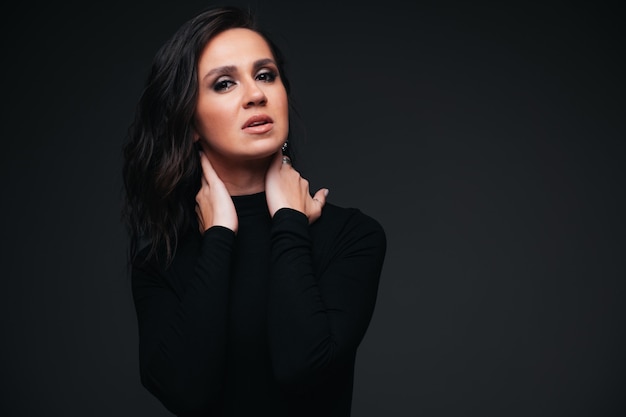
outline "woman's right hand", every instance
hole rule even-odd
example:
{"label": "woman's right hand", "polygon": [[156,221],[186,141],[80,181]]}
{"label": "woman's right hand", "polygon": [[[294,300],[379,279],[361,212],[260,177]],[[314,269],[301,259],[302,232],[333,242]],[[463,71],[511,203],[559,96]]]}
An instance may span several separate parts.
{"label": "woman's right hand", "polygon": [[238,220],[236,211],[231,197],[222,181],[218,176],[204,152],[200,150],[200,159],[203,173],[201,181],[201,187],[196,196],[196,206],[195,210],[197,215],[200,231],[202,234],[212,226],[222,226],[231,229],[236,233],[238,229]]}

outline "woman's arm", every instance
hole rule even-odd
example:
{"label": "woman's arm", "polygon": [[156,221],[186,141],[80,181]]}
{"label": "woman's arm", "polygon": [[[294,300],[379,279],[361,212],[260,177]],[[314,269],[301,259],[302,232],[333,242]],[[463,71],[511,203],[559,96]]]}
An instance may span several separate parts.
{"label": "woman's arm", "polygon": [[[184,271],[170,268],[167,274],[157,266],[135,266],[133,270],[133,292],[139,323],[140,347],[140,368],[142,383],[172,412],[207,410],[219,398],[224,372],[228,299],[228,286],[233,245],[238,225],[237,214],[231,198],[224,184],[214,170],[204,152],[199,152],[202,169],[201,187],[196,197],[196,213],[200,231],[203,235],[198,253],[176,254],[185,258],[176,265]],[[168,282],[166,275],[175,282]],[[176,284],[182,281],[186,283],[181,286]],[[195,265],[193,270],[189,269],[189,265]]]}
{"label": "woman's arm", "polygon": [[379,280],[386,249],[386,239],[384,231],[376,221],[354,210],[339,233],[329,241],[329,262],[324,265],[315,265],[320,270],[314,271],[312,255],[313,251],[308,219],[303,213],[292,209],[282,208],[274,214],[272,232],[272,265],[269,307],[269,339],[275,375],[281,382],[292,383],[323,375],[324,371],[345,360],[351,360],[368,327],[375,305]]}
{"label": "woman's arm", "polygon": [[[177,413],[188,411],[207,410],[219,397],[224,371],[227,317],[228,283],[232,248],[235,236],[232,230],[219,226],[215,226],[206,231],[202,238],[196,264],[189,272],[193,274],[186,283],[184,291],[178,288],[174,291],[174,285],[170,282],[172,271],[164,272],[155,262],[135,263],[132,273],[133,295],[138,319],[140,372],[143,385],[171,411]],[[184,254],[191,257],[195,254]]]}

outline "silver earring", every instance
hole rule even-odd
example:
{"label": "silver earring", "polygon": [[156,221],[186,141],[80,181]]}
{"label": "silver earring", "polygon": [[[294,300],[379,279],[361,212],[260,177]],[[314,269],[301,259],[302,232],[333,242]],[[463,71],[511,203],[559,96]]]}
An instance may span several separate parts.
{"label": "silver earring", "polygon": [[284,153],[287,149],[288,145],[288,141],[285,141],[281,148],[281,151]]}

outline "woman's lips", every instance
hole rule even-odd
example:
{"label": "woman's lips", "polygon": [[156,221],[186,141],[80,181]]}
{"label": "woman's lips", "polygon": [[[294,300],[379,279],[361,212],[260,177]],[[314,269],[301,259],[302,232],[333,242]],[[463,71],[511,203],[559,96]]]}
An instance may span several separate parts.
{"label": "woman's lips", "polygon": [[241,129],[247,133],[256,134],[260,134],[265,133],[271,130],[273,126],[273,120],[269,116],[265,115],[256,115],[249,118],[244,124]]}

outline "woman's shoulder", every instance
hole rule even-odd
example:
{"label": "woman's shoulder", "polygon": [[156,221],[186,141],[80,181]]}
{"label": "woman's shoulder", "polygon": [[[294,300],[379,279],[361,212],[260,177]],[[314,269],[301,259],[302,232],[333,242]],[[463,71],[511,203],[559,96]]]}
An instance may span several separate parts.
{"label": "woman's shoulder", "polygon": [[324,218],[335,224],[357,224],[365,227],[365,226],[383,230],[381,223],[370,215],[358,208],[354,207],[345,207],[330,203],[326,203],[323,209],[321,218]]}
{"label": "woman's shoulder", "polygon": [[310,227],[315,236],[324,235],[330,239],[353,240],[357,240],[370,237],[375,241],[380,241],[383,245],[385,241],[385,232],[383,227],[379,221],[370,215],[355,207],[343,207],[328,202],[324,207],[321,217]]}
{"label": "woman's shoulder", "polygon": [[317,270],[323,270],[337,259],[350,259],[360,263],[362,259],[366,259],[374,265],[381,265],[385,256],[387,245],[386,235],[383,227],[380,222],[360,209],[353,207],[343,207],[327,203],[324,207],[321,217],[309,227],[312,243],[313,257]]}

